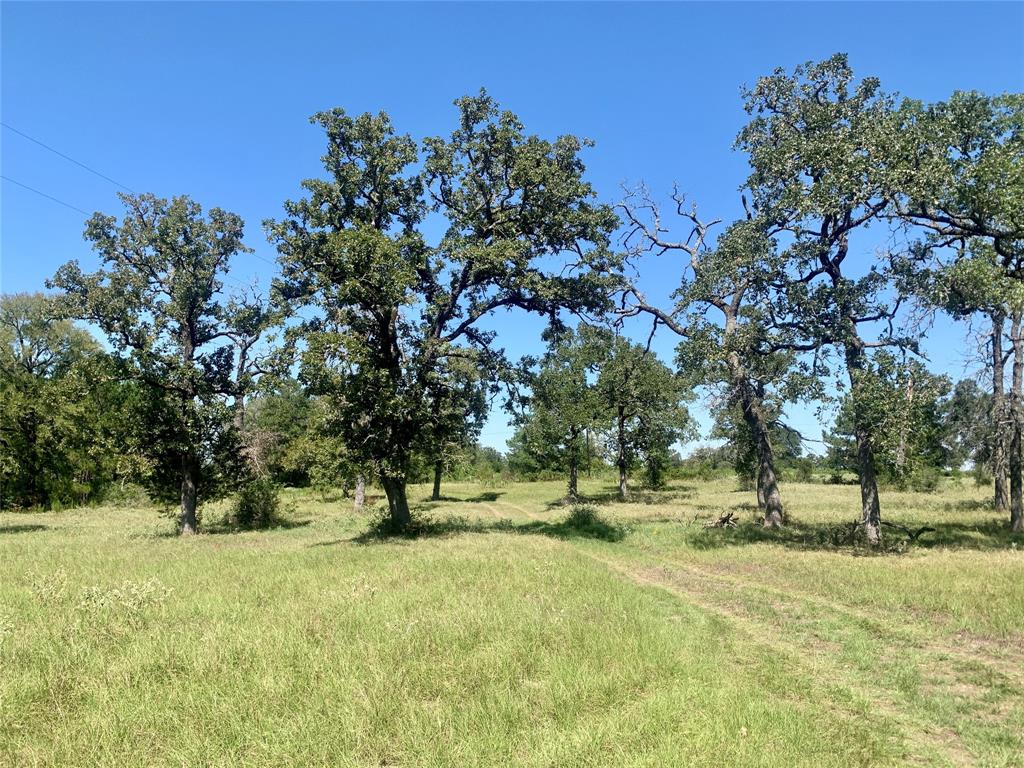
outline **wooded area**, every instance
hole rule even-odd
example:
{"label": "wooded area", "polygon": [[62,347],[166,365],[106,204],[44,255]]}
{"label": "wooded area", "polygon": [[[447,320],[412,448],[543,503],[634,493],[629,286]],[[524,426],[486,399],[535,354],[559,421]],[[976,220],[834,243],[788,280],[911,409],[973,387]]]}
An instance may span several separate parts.
{"label": "wooded area", "polygon": [[[360,488],[369,480],[381,484],[396,532],[412,522],[406,487],[410,480],[432,473],[438,499],[443,475],[485,467],[526,479],[563,471],[573,500],[580,470],[602,462],[617,469],[620,498],[627,498],[635,472],[653,489],[682,461],[673,448],[696,434],[685,403],[710,391],[723,454],[751,481],[766,528],[787,524],[782,466],[799,460],[804,471],[855,472],[861,488],[863,533],[872,545],[883,539],[878,483],[933,485],[940,474],[967,470],[993,485],[993,507],[1015,531],[1023,531],[1022,464],[1024,413],[1024,178],[1021,95],[957,92],[940,104],[895,97],[873,77],[856,78],[842,54],[764,77],[742,95],[750,119],[735,141],[751,167],[734,221],[723,210],[708,218],[678,189],[664,207],[642,186],[620,201],[601,200],[584,177],[588,142],[572,136],[539,138],[485,93],[457,100],[456,127],[449,136],[418,139],[398,132],[386,114],[351,116],[338,107],[312,116],[326,136],[325,177],[302,182],[306,195],[263,226],[279,253],[280,273],[268,292],[225,290],[228,265],[248,252],[242,219],[217,207],[206,212],[189,198],[123,194],[124,215],[92,215],[84,232],[103,265],[89,274],[71,260],[46,283],[52,292],[2,298],[2,499],[4,509],[94,504],[128,484],[141,484],[155,502],[180,505],[180,532],[196,532],[198,507],[240,490],[271,505],[277,484]],[[981,378],[952,382],[915,355],[936,311],[983,328],[985,359]],[[510,360],[485,319],[503,309],[546,317],[545,354]],[[806,456],[783,418],[788,402],[838,402],[838,414],[823,456]],[[636,281],[650,258],[676,258],[680,281],[672,306],[650,304]],[[519,425],[506,458],[476,444],[490,406],[501,402]],[[886,229],[889,244],[865,268],[849,266],[860,231],[870,226]],[[680,339],[672,368],[651,353],[650,339],[663,329]],[[645,345],[622,332],[633,317],[651,322]],[[445,221],[444,235],[434,243],[423,232],[428,217]]]}

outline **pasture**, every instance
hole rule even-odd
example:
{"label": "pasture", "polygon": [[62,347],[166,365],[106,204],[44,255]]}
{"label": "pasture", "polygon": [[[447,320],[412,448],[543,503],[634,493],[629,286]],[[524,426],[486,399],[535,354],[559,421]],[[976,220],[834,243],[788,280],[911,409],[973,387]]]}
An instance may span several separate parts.
{"label": "pasture", "polygon": [[[415,537],[383,538],[371,535],[372,510],[354,516],[348,500],[311,491],[287,491],[287,524],[269,531],[235,532],[217,524],[223,507],[205,509],[204,534],[184,539],[152,508],[99,508],[0,516],[0,764],[15,766],[668,766],[1024,765],[1024,553],[987,506],[989,490],[951,483],[934,494],[883,492],[884,515],[907,528],[933,527],[911,546],[898,529],[887,529],[888,545],[881,554],[844,543],[841,526],[860,514],[857,487],[786,483],[783,489],[792,524],[780,533],[763,533],[754,523],[750,497],[731,480],[678,483],[658,494],[639,491],[632,503],[613,503],[611,480],[580,480],[596,514],[575,514],[557,504],[563,484],[446,485],[442,502],[427,502],[429,487],[413,487],[411,497],[421,520]],[[703,524],[730,509],[741,517],[737,528],[705,528]]]}

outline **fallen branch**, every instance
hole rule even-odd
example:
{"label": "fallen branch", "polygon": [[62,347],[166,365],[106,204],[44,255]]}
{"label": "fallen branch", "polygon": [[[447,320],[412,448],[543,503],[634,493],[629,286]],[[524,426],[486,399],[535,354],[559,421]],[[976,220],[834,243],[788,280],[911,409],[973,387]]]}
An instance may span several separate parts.
{"label": "fallen branch", "polygon": [[886,521],[882,521],[882,525],[899,530],[907,534],[909,541],[914,542],[923,534],[929,532],[936,532],[935,528],[924,526],[914,531],[905,526]]}
{"label": "fallen branch", "polygon": [[730,511],[723,514],[716,520],[704,524],[704,528],[713,528],[736,527],[738,523],[738,518]]}
{"label": "fallen branch", "polygon": [[[864,528],[863,520],[856,520],[850,523],[833,528],[831,532],[831,538],[834,545],[851,544],[856,540],[857,536]],[[922,534],[930,532],[937,532],[934,528],[927,526],[914,530],[902,525],[886,521],[881,521],[881,525],[901,531],[906,534],[910,543],[915,543]]]}

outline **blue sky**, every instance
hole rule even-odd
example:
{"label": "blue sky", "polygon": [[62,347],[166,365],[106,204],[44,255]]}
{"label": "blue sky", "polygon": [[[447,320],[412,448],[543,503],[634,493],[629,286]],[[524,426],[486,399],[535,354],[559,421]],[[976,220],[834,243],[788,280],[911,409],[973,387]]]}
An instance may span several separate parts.
{"label": "blue sky", "polygon": [[[588,177],[604,200],[618,201],[622,185],[643,181],[658,195],[678,183],[709,217],[731,219],[741,214],[737,189],[746,175],[745,158],[730,147],[744,120],[739,88],[774,69],[846,51],[857,74],[879,76],[884,88],[925,100],[941,100],[954,90],[1024,91],[1024,3],[713,3],[600,4],[62,3],[2,3],[2,120],[136,191],[190,195],[206,207],[219,206],[242,214],[254,255],[238,259],[232,279],[269,284],[275,254],[263,236],[260,221],[280,215],[282,199],[297,196],[299,180],[319,174],[323,137],[306,119],[315,111],[340,105],[350,112],[387,110],[400,130],[418,137],[446,133],[454,126],[453,98],[485,88],[541,136],[574,133],[597,141],[586,155]],[[0,291],[37,291],[61,263],[76,257],[89,269],[98,262],[81,237],[84,215],[5,180],[3,184]],[[86,211],[120,212],[117,187],[5,128],[0,131],[3,175]],[[925,348],[935,369],[960,378],[972,353],[963,327],[939,319]],[[540,324],[504,314],[494,320],[503,345],[514,355],[538,351]],[[651,298],[665,299],[680,277],[679,263],[667,257],[646,263],[642,278]],[[793,406],[789,420],[809,437],[821,436],[812,406]],[[483,443],[502,447],[510,431],[497,413],[484,431]],[[666,332],[654,345],[663,359],[670,361],[675,340]],[[870,243],[864,243],[863,264],[870,258]]]}

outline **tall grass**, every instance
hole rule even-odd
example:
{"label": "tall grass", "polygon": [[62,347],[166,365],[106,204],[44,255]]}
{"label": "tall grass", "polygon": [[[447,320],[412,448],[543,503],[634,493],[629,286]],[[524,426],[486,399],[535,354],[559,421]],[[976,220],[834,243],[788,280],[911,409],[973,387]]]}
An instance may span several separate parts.
{"label": "tall grass", "polygon": [[[447,486],[446,501],[429,504],[427,487],[413,491],[423,523],[417,538],[367,536],[371,518],[352,515],[346,501],[290,491],[285,526],[247,533],[211,523],[213,533],[179,541],[171,523],[145,508],[107,508],[0,517],[0,766],[275,766],[280,765],[549,766],[1021,764],[1024,687],[1024,555],[984,506],[983,489],[947,487],[941,495],[890,492],[882,500],[891,519],[937,528],[915,545],[875,556],[821,534],[856,516],[856,489],[844,486],[786,485],[792,528],[776,536],[762,534],[733,480],[687,483],[623,504],[612,501],[613,488],[596,480],[583,484],[585,511],[560,507],[561,483]],[[741,514],[737,530],[705,529],[703,521],[729,508]],[[232,513],[227,505],[205,511],[208,522]]]}

